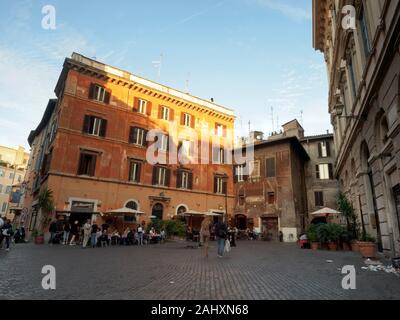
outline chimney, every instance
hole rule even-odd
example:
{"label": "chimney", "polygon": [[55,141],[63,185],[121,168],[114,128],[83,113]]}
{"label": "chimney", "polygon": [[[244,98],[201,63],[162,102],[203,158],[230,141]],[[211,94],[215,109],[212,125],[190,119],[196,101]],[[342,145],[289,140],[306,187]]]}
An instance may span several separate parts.
{"label": "chimney", "polygon": [[214,98],[211,98],[211,102],[214,102]]}

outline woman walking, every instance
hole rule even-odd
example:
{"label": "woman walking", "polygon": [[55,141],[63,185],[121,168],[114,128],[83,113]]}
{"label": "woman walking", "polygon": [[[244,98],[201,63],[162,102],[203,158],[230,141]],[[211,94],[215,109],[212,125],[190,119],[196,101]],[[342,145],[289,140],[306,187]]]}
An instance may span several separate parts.
{"label": "woman walking", "polygon": [[200,235],[200,239],[201,243],[204,247],[204,249],[205,257],[208,258],[209,241],[210,237],[210,230],[211,220],[210,216],[206,216],[202,222],[201,224]]}

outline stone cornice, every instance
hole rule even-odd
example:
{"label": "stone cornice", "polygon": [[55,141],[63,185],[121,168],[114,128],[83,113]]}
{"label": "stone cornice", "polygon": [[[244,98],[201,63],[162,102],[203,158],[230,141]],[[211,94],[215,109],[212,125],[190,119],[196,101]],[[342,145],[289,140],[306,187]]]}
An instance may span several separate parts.
{"label": "stone cornice", "polygon": [[208,101],[168,87],[140,77],[134,75],[127,72],[107,65],[85,57],[79,54],[73,53],[72,58],[66,58],[63,68],[75,70],[80,73],[95,78],[128,88],[146,95],[193,110],[213,116],[229,122],[234,122],[235,118],[233,110],[229,109]]}

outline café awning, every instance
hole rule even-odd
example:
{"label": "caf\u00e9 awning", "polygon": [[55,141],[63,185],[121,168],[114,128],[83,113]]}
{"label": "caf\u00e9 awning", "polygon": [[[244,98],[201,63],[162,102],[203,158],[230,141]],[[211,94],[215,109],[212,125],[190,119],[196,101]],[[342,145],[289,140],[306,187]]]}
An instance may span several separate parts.
{"label": "caf\u00e9 awning", "polygon": [[110,216],[124,216],[131,215],[135,216],[144,214],[144,212],[138,210],[127,208],[123,207],[125,208],[121,208],[108,211],[107,211],[101,214],[103,215]]}

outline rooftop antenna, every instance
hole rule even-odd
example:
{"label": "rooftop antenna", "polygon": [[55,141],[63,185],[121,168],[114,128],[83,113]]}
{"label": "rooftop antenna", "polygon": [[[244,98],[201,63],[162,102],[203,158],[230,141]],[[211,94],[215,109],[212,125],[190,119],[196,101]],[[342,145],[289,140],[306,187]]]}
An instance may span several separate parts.
{"label": "rooftop antenna", "polygon": [[301,110],[300,113],[300,123],[303,128],[303,110]]}
{"label": "rooftop antenna", "polygon": [[161,52],[160,57],[161,58],[157,61],[152,61],[152,63],[154,66],[154,67],[158,69],[158,72],[157,73],[159,80],[161,76],[161,72],[162,62],[163,55]]}
{"label": "rooftop antenna", "polygon": [[271,107],[271,114],[272,124],[272,128],[271,132],[274,132],[275,128],[274,123],[274,109],[272,105]]}
{"label": "rooftop antenna", "polygon": [[248,123],[249,133],[250,135],[251,129],[251,122],[249,119]]}
{"label": "rooftop antenna", "polygon": [[189,93],[189,87],[190,75],[191,75],[189,71],[187,74],[187,77],[185,81],[185,92],[188,93]]}
{"label": "rooftop antenna", "polygon": [[276,130],[277,128],[277,132],[280,126],[279,125],[279,115],[277,115],[276,126],[277,126]]}

